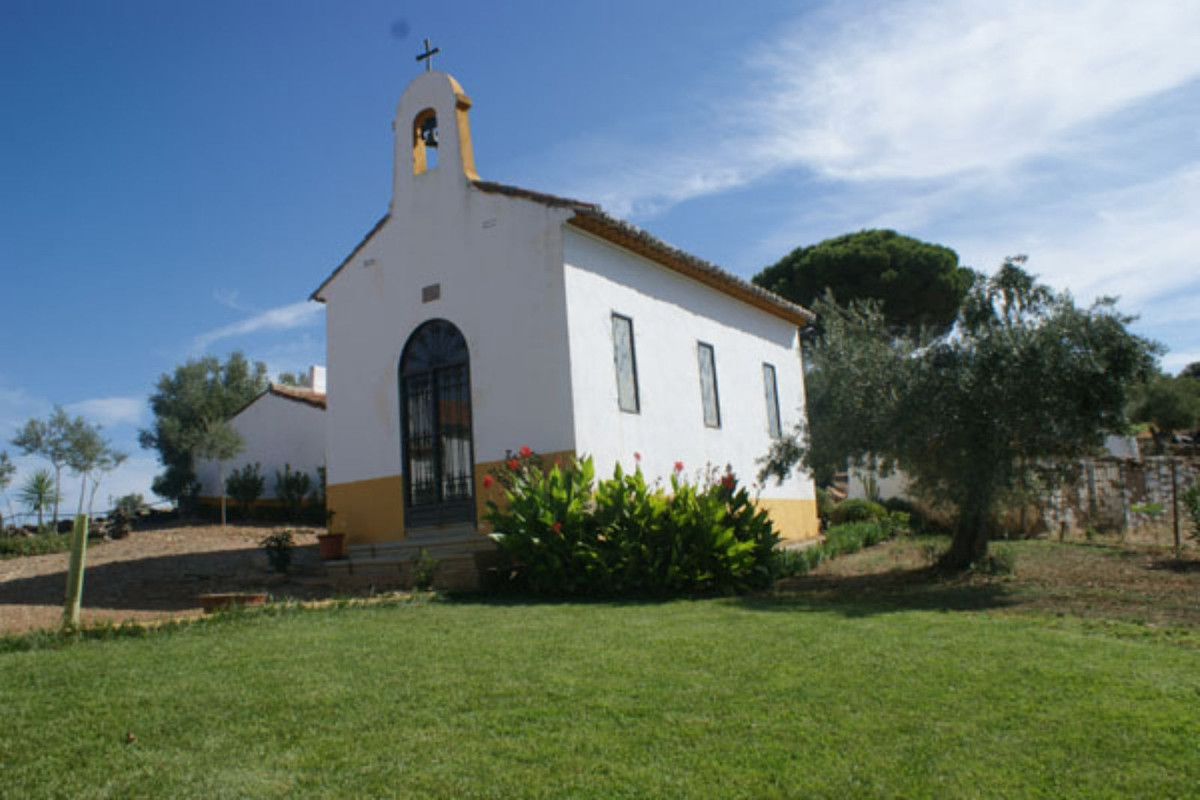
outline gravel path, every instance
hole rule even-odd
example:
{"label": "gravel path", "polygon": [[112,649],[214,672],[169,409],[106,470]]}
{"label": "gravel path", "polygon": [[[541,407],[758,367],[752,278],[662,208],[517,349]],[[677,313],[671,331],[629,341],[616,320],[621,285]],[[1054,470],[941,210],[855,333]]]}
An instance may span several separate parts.
{"label": "gravel path", "polygon": [[[294,576],[272,575],[259,544],[264,537],[281,528],[265,526],[244,527],[186,526],[134,532],[124,540],[95,543],[88,548],[83,600],[83,621],[87,623],[156,619],[200,614],[198,595],[213,592],[261,590],[293,597],[310,597],[322,593],[322,585],[304,577],[319,572],[315,530],[295,529]],[[0,634],[58,626],[61,616],[69,553],[0,560]]]}

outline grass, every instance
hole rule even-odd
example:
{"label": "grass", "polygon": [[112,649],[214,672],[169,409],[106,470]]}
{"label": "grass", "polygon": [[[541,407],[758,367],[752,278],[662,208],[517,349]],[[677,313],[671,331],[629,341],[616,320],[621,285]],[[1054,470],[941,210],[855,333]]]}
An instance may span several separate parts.
{"label": "grass", "polygon": [[[1189,796],[1200,781],[1200,641],[1171,633],[1197,631],[1189,617],[1173,616],[1171,626],[1123,617],[1115,600],[1098,607],[1083,585],[1072,601],[1095,612],[1058,614],[1068,589],[1038,571],[1078,555],[1067,571],[1130,568],[1121,558],[1100,549],[1016,542],[1016,578],[971,577],[947,584],[918,580],[922,543],[901,541],[829,563],[771,597],[636,604],[399,603],[276,614],[249,614],[163,633],[0,654],[0,707],[6,710],[0,746],[0,796],[381,796],[430,797],[669,796]],[[1151,572],[1160,582],[1189,581],[1195,573]]]}

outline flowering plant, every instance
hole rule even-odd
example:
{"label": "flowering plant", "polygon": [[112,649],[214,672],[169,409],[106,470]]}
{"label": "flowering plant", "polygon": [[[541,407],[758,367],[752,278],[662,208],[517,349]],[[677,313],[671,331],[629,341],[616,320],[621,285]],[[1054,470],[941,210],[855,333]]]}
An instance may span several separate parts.
{"label": "flowering plant", "polygon": [[711,469],[696,485],[685,480],[682,463],[677,461],[667,488],[647,484],[636,455],[634,472],[626,474],[618,463],[611,478],[595,482],[592,458],[575,458],[565,467],[558,463],[546,470],[541,458],[525,447],[496,473],[495,481],[503,487],[502,503],[489,501],[485,518],[493,525],[492,537],[508,560],[512,586],[541,594],[570,595],[674,594],[704,592],[738,593],[770,584],[772,551],[779,539],[765,511],[758,509],[728,466],[723,474]]}

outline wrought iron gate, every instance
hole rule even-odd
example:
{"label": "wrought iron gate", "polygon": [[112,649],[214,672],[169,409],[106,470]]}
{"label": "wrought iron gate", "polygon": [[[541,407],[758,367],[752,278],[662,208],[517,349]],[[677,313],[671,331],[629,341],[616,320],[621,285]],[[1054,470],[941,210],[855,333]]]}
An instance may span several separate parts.
{"label": "wrought iron gate", "polygon": [[405,527],[415,527],[473,521],[475,514],[473,495],[473,451],[471,422],[469,356],[464,336],[451,322],[438,319],[423,324],[410,337],[402,353],[399,370],[402,442],[405,484]]}

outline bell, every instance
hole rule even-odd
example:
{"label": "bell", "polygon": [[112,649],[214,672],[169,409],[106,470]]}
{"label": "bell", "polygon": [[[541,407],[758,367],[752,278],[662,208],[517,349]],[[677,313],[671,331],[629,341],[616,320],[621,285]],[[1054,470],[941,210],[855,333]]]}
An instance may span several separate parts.
{"label": "bell", "polygon": [[438,146],[438,136],[437,121],[435,116],[429,116],[421,123],[420,136],[425,146],[435,148]]}

